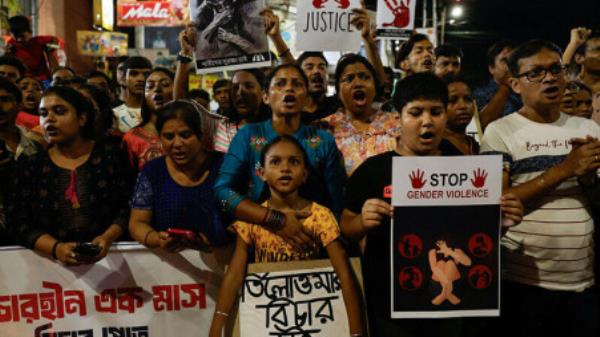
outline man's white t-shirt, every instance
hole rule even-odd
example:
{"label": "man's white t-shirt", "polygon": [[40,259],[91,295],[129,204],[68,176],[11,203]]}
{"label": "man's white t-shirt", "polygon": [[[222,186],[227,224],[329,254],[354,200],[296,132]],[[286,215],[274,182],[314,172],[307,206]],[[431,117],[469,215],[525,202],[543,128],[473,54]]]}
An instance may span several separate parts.
{"label": "man's white t-shirt", "polygon": [[[532,203],[527,204],[523,221],[518,225],[510,228],[501,241],[503,248],[503,278],[517,282],[554,290],[581,291],[593,285],[594,281],[593,260],[593,240],[594,224],[588,199],[585,195],[575,176],[561,183],[561,184]],[[571,150],[570,139],[589,136],[600,138],[600,127],[594,121],[561,113],[559,119],[552,123],[539,123],[532,121],[518,113],[513,113],[490,124],[485,131],[481,148],[481,154],[503,154],[505,171],[509,173],[512,187],[532,180],[553,166],[564,160]]]}

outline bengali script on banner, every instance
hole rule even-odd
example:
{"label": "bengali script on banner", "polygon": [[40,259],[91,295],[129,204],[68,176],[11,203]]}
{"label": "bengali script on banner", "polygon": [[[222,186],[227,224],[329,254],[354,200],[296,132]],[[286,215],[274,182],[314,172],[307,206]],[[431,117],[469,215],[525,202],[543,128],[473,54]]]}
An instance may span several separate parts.
{"label": "bengali script on banner", "polygon": [[2,337],[54,337],[61,336],[142,337],[167,336],[176,331],[178,337],[207,336],[213,313],[218,289],[229,255],[228,251],[218,251],[213,254],[201,254],[195,251],[187,251],[177,254],[148,250],[138,245],[120,244],[111,250],[107,257],[94,265],[66,267],[22,247],[0,250],[0,329]]}
{"label": "bengali script on banner", "polygon": [[[288,337],[309,337],[348,336],[349,332],[346,309],[343,300],[339,280],[329,260],[318,260],[282,263],[268,263],[249,265],[248,272],[242,285],[239,309],[239,329],[236,336],[245,337],[265,336]],[[351,259],[354,272],[359,280],[361,274],[359,259]]]}

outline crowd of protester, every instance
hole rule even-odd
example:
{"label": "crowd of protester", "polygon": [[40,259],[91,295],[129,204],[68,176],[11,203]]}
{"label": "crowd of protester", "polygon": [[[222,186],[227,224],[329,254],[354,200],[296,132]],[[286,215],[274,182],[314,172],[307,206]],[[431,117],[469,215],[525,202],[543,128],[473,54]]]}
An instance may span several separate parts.
{"label": "crowd of protester", "polygon": [[[132,239],[148,247],[175,253],[187,248],[203,251],[228,246],[234,251],[218,297],[210,336],[219,337],[232,309],[248,262],[277,262],[328,257],[340,279],[351,336],[452,336],[506,333],[518,336],[567,335],[596,336],[599,298],[595,289],[594,226],[600,152],[600,58],[600,36],[584,28],[574,28],[565,53],[551,41],[498,41],[486,52],[490,82],[478,87],[467,81],[460,70],[465,58],[459,47],[445,44],[435,48],[426,35],[415,34],[397,51],[394,66],[402,76],[382,64],[367,13],[358,9],[352,22],[363,39],[366,55],[346,54],[334,65],[334,96],[328,96],[328,61],[320,51],[306,51],[295,59],[280,36],[278,17],[269,10],[263,12],[266,30],[279,55],[278,65],[264,69],[240,69],[212,86],[212,98],[219,107],[211,112],[209,93],[201,89],[187,90],[196,31],[189,26],[180,33],[180,51],[176,72],[154,66],[147,58],[136,56],[121,60],[112,77],[95,70],[82,75],[67,67],[58,67],[52,48],[53,39],[32,36],[28,20],[20,15],[9,20],[11,37],[5,55],[0,58],[0,241],[1,245],[22,245],[68,266],[95,263],[106,256],[113,242]],[[394,156],[459,156],[497,153],[503,156],[502,237],[503,264],[502,315],[500,319],[401,320],[390,319],[390,253],[391,199],[384,191],[391,183]],[[365,297],[361,295],[347,257],[361,256]],[[82,254],[78,249],[83,241],[99,249],[94,255]],[[474,134],[467,131],[471,123],[476,125]],[[168,231],[174,226],[184,234]]]}

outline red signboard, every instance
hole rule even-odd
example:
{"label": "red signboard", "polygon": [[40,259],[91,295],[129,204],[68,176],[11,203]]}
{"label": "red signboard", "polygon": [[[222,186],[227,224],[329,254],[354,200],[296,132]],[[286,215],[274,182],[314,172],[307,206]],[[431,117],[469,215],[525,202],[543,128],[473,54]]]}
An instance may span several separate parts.
{"label": "red signboard", "polygon": [[189,21],[189,0],[163,1],[149,1],[127,0],[119,0],[117,3],[117,24],[120,26],[182,26]]}

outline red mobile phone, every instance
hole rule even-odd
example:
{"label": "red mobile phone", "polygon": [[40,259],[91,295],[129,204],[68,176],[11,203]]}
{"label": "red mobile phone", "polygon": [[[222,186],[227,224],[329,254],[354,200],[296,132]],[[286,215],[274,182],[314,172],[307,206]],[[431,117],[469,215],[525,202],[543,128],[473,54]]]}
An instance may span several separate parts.
{"label": "red mobile phone", "polygon": [[183,236],[190,239],[195,237],[195,233],[190,230],[174,228],[169,228],[165,231],[169,234],[172,235]]}

